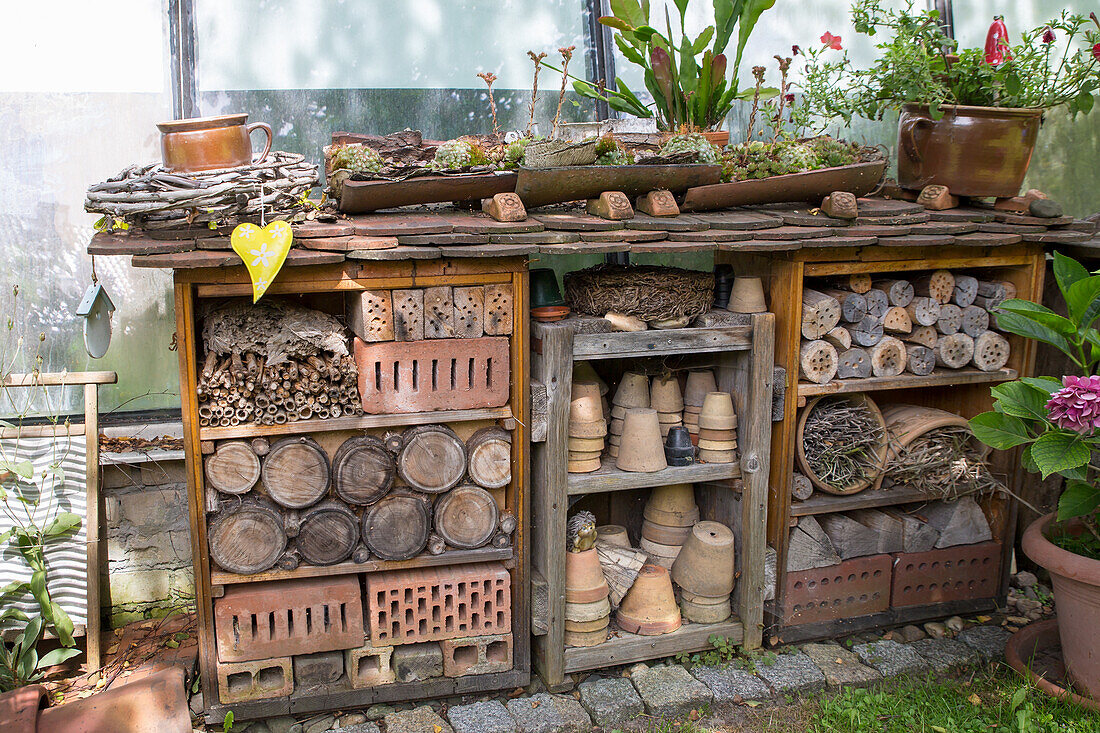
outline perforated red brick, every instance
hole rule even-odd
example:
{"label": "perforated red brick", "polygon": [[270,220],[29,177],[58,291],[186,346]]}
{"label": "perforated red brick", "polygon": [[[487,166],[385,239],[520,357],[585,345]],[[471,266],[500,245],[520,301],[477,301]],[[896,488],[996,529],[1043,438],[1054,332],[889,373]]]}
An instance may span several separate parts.
{"label": "perforated red brick", "polygon": [[366,575],[366,603],[371,641],[375,646],[403,644],[506,633],[511,632],[510,576],[501,563],[477,563],[443,568],[430,568],[374,573]]}
{"label": "perforated red brick", "polygon": [[893,558],[889,555],[875,555],[848,560],[837,565],[786,574],[784,625],[795,625],[853,617],[887,610],[889,606]]}
{"label": "perforated red brick", "polygon": [[968,599],[994,598],[998,592],[1002,546],[995,541],[915,553],[898,553],[894,555],[895,561],[891,594],[891,606],[901,607]]}
{"label": "perforated red brick", "polygon": [[236,663],[217,662],[218,687],[219,699],[222,704],[231,704],[255,700],[289,696],[293,691],[292,659],[288,657],[268,659]]}
{"label": "perforated red brick", "polygon": [[495,635],[452,639],[442,641],[444,675],[450,677],[493,673],[511,670],[513,665],[513,641],[512,634]]}
{"label": "perforated red brick", "polygon": [[359,388],[364,411],[370,414],[380,414],[451,409],[466,409],[503,406],[508,402],[510,385],[510,365],[509,342],[508,337],[483,337],[468,339],[439,339],[403,342],[365,343],[357,337],[354,342],[354,352],[359,374]]}
{"label": "perforated red brick", "polygon": [[214,617],[218,658],[221,662],[235,662],[360,647],[365,639],[361,592],[357,576],[346,576],[299,579],[229,586],[222,597],[214,600]]}

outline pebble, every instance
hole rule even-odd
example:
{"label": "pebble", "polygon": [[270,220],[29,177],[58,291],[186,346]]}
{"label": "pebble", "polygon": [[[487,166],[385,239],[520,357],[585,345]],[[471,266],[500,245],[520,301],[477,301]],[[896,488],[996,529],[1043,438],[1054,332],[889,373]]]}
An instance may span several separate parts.
{"label": "pebble", "polygon": [[349,727],[363,723],[367,721],[367,717],[362,713],[353,712],[345,715],[339,719],[339,729],[349,728]]}
{"label": "pebble", "polygon": [[1008,616],[1005,620],[1010,624],[1020,626],[1024,626],[1029,623],[1029,619],[1025,617],[1017,616]]}
{"label": "pebble", "polygon": [[387,715],[388,715],[397,711],[393,706],[385,704],[375,704],[366,709],[365,714],[367,720],[376,721],[381,720]]}
{"label": "pebble", "polygon": [[1043,218],[1056,218],[1063,215],[1063,207],[1057,202],[1050,199],[1036,199],[1029,204],[1029,211],[1032,216]]}
{"label": "pebble", "polygon": [[944,624],[947,629],[956,634],[962,631],[965,627],[965,622],[960,616],[954,616],[947,619]]}
{"label": "pebble", "polygon": [[335,716],[331,715],[326,715],[308,720],[303,723],[303,733],[322,733],[331,729],[335,721]]}
{"label": "pebble", "polygon": [[1028,598],[1022,598],[1017,600],[1016,607],[1019,612],[1026,615],[1030,612],[1040,609],[1042,605],[1039,601]]}
{"label": "pebble", "polygon": [[271,733],[289,733],[295,725],[299,725],[295,719],[289,716],[281,716],[274,718],[269,718],[264,721]]}
{"label": "pebble", "polygon": [[944,638],[947,636],[947,628],[944,623],[938,622],[929,622],[924,624],[923,628],[929,637],[937,639]]}
{"label": "pebble", "polygon": [[897,631],[905,642],[909,643],[923,639],[927,637],[927,634],[920,628],[915,625],[910,624],[905,626]]}

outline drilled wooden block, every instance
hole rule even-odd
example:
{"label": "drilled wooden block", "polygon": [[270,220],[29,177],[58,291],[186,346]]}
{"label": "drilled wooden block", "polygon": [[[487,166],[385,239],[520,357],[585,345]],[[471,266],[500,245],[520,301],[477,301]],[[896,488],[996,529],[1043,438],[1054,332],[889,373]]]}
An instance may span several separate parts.
{"label": "drilled wooden block", "polygon": [[427,568],[370,573],[366,577],[366,600],[371,640],[373,644],[382,646],[509,633],[511,628],[510,576],[501,563],[476,563],[444,568]]}
{"label": "drilled wooden block", "polygon": [[394,339],[394,325],[391,292],[387,290],[365,291],[350,293],[346,295],[346,313],[348,326],[355,335],[367,342],[389,341]]}
{"label": "drilled wooden block", "polygon": [[508,671],[513,667],[513,641],[512,634],[503,634],[451,639],[442,641],[444,675],[448,677],[456,677]]}
{"label": "drilled wooden block", "polygon": [[392,290],[394,330],[394,337],[399,341],[416,341],[424,339],[424,291],[420,289],[413,289],[409,290]]}
{"label": "drilled wooden block", "polygon": [[357,576],[346,576],[297,579],[228,586],[222,597],[214,599],[214,618],[218,659],[223,662],[235,662],[335,650],[361,646],[365,638],[361,597]]}
{"label": "drilled wooden block", "polygon": [[355,338],[354,349],[362,407],[369,414],[387,414],[421,411],[483,408],[504,406],[508,402],[510,382],[509,339],[501,337],[483,337],[478,339],[438,339],[415,342],[396,342],[369,344]]}
{"label": "drilled wooden block", "polygon": [[352,687],[356,689],[369,688],[377,685],[393,683],[396,679],[392,664],[393,646],[375,647],[369,643],[363,646],[344,651],[345,672]]}
{"label": "drilled wooden block", "polygon": [[232,704],[262,699],[286,697],[293,692],[294,684],[292,669],[292,660],[289,656],[236,663],[216,662],[219,698],[221,704]]}
{"label": "drilled wooden block", "polygon": [[432,339],[452,338],[455,334],[455,326],[454,321],[455,311],[451,287],[431,287],[424,289],[424,338]]}
{"label": "drilled wooden block", "polygon": [[454,317],[454,326],[455,336],[462,338],[478,338],[484,334],[484,310],[485,290],[483,286],[476,286],[472,287],[453,287]]}
{"label": "drilled wooden block", "polygon": [[498,285],[486,285],[484,291],[484,331],[486,335],[501,336],[511,334],[513,326],[513,293],[511,284],[502,284]]}

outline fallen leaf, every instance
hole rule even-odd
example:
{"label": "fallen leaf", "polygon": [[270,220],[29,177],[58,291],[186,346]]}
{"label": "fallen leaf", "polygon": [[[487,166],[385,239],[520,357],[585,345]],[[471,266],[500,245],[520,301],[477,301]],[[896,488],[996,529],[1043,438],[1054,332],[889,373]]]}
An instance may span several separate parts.
{"label": "fallen leaf", "polygon": [[434,725],[433,728],[434,733],[442,733],[442,727],[438,725]]}
{"label": "fallen leaf", "polygon": [[538,708],[541,703],[541,701],[536,700],[532,700],[531,703],[532,708]]}
{"label": "fallen leaf", "polygon": [[697,721],[700,717],[699,711],[695,709],[692,709],[689,714],[688,718],[692,721]]}
{"label": "fallen leaf", "polygon": [[744,705],[751,707],[756,707],[762,704],[758,701],[746,701],[745,700]]}
{"label": "fallen leaf", "polygon": [[967,699],[973,706],[979,706],[983,703],[981,699],[976,693],[972,693]]}

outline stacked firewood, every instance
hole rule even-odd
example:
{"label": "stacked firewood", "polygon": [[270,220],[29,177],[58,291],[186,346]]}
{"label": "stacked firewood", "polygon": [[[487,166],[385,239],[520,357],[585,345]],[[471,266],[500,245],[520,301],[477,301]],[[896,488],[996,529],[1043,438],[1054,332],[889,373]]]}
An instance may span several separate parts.
{"label": "stacked firewood", "polygon": [[200,426],[233,426],[249,422],[265,425],[279,424],[313,418],[336,418],[345,415],[357,415],[362,413],[357,385],[357,368],[351,355],[336,356],[316,355],[301,359],[289,358],[274,366],[266,365],[264,359],[251,352],[242,355],[234,352],[224,358],[212,353],[207,354],[197,385]]}
{"label": "stacked firewood", "polygon": [[995,322],[990,312],[1006,299],[1015,297],[1015,285],[1006,281],[986,281],[970,275],[940,270],[918,274],[912,279],[889,277],[874,279],[868,274],[848,275],[817,288],[804,289],[801,330],[803,338],[800,355],[800,378],[822,384],[837,378],[894,377],[906,372],[919,376],[928,375],[937,367],[958,369],[970,366],[987,372],[1003,369],[1010,355],[1009,341],[991,329]]}

